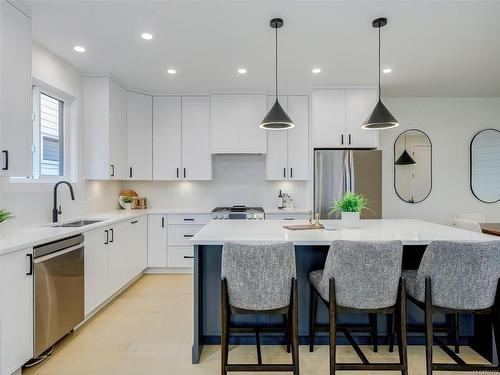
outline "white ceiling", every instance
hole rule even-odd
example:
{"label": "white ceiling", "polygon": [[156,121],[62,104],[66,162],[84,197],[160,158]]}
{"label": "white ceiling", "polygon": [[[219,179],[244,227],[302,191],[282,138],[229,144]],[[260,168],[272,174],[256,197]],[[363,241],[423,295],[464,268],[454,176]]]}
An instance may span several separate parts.
{"label": "white ceiling", "polygon": [[[382,67],[392,67],[393,73],[383,76],[384,96],[500,96],[500,2],[492,1],[219,1],[33,1],[23,1],[32,11],[33,39],[86,73],[111,73],[130,88],[153,93],[185,93],[272,90],[274,82],[274,35],[268,20],[277,16],[284,18],[286,24],[279,32],[280,86],[283,90],[300,91],[313,87],[343,85],[375,85],[377,76],[377,32],[370,26],[374,17],[386,16],[390,22],[382,31]],[[154,35],[153,41],[144,41],[139,35],[146,30]],[[83,45],[88,51],[82,55],[73,51],[73,45]],[[311,72],[312,67],[320,67],[323,72],[315,76]],[[240,67],[247,68],[248,74],[240,75],[235,72]],[[170,66],[179,72],[174,76],[165,73]]]}

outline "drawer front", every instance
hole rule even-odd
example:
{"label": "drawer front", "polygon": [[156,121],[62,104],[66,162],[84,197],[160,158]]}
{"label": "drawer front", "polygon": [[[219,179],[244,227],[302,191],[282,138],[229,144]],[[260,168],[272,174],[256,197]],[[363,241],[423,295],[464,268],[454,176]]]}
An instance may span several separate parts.
{"label": "drawer front", "polygon": [[271,213],[265,215],[266,220],[307,220],[308,218],[308,214],[306,213]]}
{"label": "drawer front", "polygon": [[193,263],[194,247],[192,246],[168,246],[168,267],[174,267],[172,268],[183,267],[193,267]]}
{"label": "drawer front", "polygon": [[169,246],[172,245],[176,246],[183,245],[191,245],[191,239],[197,232],[203,228],[203,225],[168,225],[168,242]]}
{"label": "drawer front", "polygon": [[210,219],[210,215],[208,214],[169,214],[168,217],[168,224],[186,224],[197,225],[204,224],[208,223]]}

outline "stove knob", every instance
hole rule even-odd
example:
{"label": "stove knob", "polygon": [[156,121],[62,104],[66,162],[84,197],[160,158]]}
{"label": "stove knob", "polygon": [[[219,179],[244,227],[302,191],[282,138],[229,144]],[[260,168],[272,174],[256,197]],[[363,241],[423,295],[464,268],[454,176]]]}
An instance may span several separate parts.
{"label": "stove knob", "polygon": [[215,213],[214,212],[211,216],[213,220],[216,220],[217,218],[217,214]]}
{"label": "stove knob", "polygon": [[226,221],[229,217],[230,216],[226,213],[223,214],[223,219],[226,219]]}
{"label": "stove knob", "polygon": [[263,214],[261,213],[258,214],[258,219],[261,220],[263,219]]}
{"label": "stove knob", "polygon": [[218,219],[222,219],[222,214],[218,214],[217,217]]}
{"label": "stove knob", "polygon": [[257,213],[253,213],[253,219],[257,219]]}
{"label": "stove knob", "polygon": [[248,220],[251,220],[252,218],[252,214],[251,213],[247,213],[246,216]]}

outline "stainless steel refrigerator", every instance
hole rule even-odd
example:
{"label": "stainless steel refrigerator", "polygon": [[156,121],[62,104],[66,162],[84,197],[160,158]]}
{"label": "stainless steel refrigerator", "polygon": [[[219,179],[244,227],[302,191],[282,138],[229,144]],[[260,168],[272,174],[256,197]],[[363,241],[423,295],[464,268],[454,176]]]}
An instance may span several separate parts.
{"label": "stainless steel refrigerator", "polygon": [[320,214],[321,219],[337,218],[341,215],[328,216],[331,204],[348,192],[353,192],[364,195],[368,201],[368,210],[364,210],[361,214],[361,218],[371,218],[376,219],[382,217],[382,151],[375,150],[322,149],[314,151],[314,212]]}

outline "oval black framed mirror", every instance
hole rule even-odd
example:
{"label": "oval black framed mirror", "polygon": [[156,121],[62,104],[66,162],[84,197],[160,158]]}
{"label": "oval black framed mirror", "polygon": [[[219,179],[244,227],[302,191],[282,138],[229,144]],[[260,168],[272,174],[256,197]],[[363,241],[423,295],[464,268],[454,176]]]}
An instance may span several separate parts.
{"label": "oval black framed mirror", "polygon": [[472,139],[470,145],[470,185],[473,195],[479,200],[485,203],[495,203],[500,201],[500,130],[496,129],[485,129],[478,132]]}
{"label": "oval black framed mirror", "polygon": [[431,192],[432,188],[432,144],[430,139],[426,133],[418,129],[410,129],[401,133],[396,139],[394,143],[394,185],[395,191],[399,198],[408,203],[419,203],[425,200]]}

